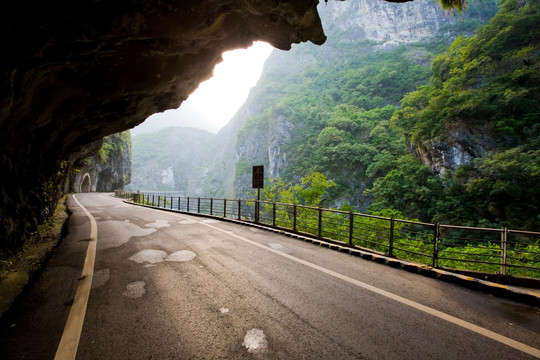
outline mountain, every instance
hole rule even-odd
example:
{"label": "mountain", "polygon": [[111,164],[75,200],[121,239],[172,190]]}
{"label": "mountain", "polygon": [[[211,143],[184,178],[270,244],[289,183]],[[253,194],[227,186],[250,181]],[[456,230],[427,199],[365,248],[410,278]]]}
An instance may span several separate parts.
{"label": "mountain", "polygon": [[[216,138],[221,139],[228,133],[237,138],[226,140],[234,149],[227,148],[222,153],[226,156],[237,155],[234,171],[229,165],[220,171],[229,182],[234,176],[234,189],[226,194],[250,198],[251,165],[265,164],[268,177],[282,177],[287,181],[294,182],[313,171],[321,171],[339,184],[333,191],[331,205],[336,206],[349,203],[359,210],[366,210],[372,199],[363,195],[377,175],[381,175],[388,169],[371,167],[367,176],[368,169],[376,156],[380,158],[397,156],[395,151],[403,151],[398,134],[389,127],[389,119],[405,94],[427,82],[431,74],[430,65],[435,56],[446,49],[458,35],[473,35],[475,27],[489,20],[498,9],[494,2],[473,3],[463,14],[444,12],[435,2],[425,1],[397,4],[368,0],[355,2],[337,2],[319,5],[319,10],[328,40],[323,46],[298,45],[288,52],[274,51],[266,63],[260,80],[243,107]],[[384,140],[385,135],[396,140],[390,143]],[[382,150],[381,143],[390,146]],[[354,124],[347,122],[351,119],[356,119]]]}
{"label": "mountain", "polygon": [[133,170],[131,182],[128,188],[132,190],[151,191],[172,191],[192,195],[206,195],[202,189],[208,186],[208,168],[204,159],[216,135],[203,130],[191,128],[169,127],[152,133],[145,133],[134,136],[132,140],[133,146],[132,164]]}
{"label": "mountain", "polygon": [[[438,191],[433,191],[431,204],[424,207],[433,213],[436,220],[458,219],[462,222],[471,221],[487,226],[519,227],[531,230],[540,228],[540,60],[540,2],[506,0],[501,5],[501,10],[471,38],[458,38],[448,50],[434,59],[431,80],[416,91],[407,95],[402,102],[402,108],[393,117],[394,123],[402,129],[410,152],[441,180]],[[378,180],[374,189],[377,207],[396,206],[395,198],[404,194],[394,186],[397,173]]]}

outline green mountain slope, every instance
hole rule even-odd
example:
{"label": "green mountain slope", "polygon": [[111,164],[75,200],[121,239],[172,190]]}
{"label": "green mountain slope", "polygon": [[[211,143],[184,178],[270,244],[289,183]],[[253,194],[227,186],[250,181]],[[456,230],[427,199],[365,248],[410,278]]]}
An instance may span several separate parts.
{"label": "green mountain slope", "polygon": [[[235,192],[240,197],[250,196],[250,166],[256,163],[266,164],[268,177],[281,177],[287,182],[295,183],[313,171],[321,172],[338,184],[327,193],[325,206],[338,207],[347,203],[364,212],[372,200],[372,195],[364,193],[376,179],[396,167],[396,159],[406,153],[402,131],[391,125],[390,120],[405,94],[426,83],[431,75],[430,64],[434,57],[445,49],[459,34],[469,34],[478,24],[488,20],[496,8],[493,2],[478,3],[462,15],[450,16],[437,12],[436,5],[425,2],[417,5],[422,8],[387,7],[376,2],[367,2],[368,9],[352,3],[345,9],[320,9],[328,36],[328,42],[321,47],[299,46],[287,54],[275,53],[268,61],[258,87],[250,101],[262,109],[259,113],[246,119],[243,127],[238,133],[236,150],[239,155],[235,176]],[[368,11],[374,15],[372,19],[359,18]]]}
{"label": "green mountain slope", "polygon": [[138,134],[132,138],[133,148],[132,180],[130,186],[132,190],[151,191],[171,191],[180,192],[191,195],[197,195],[201,193],[201,187],[205,185],[206,179],[206,171],[205,162],[206,152],[216,135],[203,130],[189,128],[169,127],[153,133]]}
{"label": "green mountain slope", "polygon": [[[432,172],[441,174],[437,194],[433,191],[431,202],[424,210],[438,220],[480,223],[485,225],[518,227],[540,229],[540,45],[540,1],[503,1],[500,12],[472,38],[457,38],[447,52],[437,57],[433,63],[433,74],[428,84],[406,96],[402,102],[402,109],[395,114],[392,121],[403,130],[413,154],[420,156]],[[402,172],[397,172],[379,180],[373,190],[376,207],[399,206],[388,193],[393,188],[394,197],[398,198],[403,192],[396,189],[395,181]]]}

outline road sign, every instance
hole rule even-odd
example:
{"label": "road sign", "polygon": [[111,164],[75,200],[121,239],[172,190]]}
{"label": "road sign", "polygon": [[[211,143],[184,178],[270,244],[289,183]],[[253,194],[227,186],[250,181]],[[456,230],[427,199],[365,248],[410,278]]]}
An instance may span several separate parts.
{"label": "road sign", "polygon": [[257,166],[253,166],[252,188],[258,188],[256,189],[264,188],[264,167],[263,165],[259,165]]}

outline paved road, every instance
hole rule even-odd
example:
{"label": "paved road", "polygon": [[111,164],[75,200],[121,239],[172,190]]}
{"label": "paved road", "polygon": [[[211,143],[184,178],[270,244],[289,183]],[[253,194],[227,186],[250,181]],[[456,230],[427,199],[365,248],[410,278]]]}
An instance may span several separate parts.
{"label": "paved road", "polygon": [[[105,194],[77,194],[77,199],[95,219],[97,226],[97,249],[91,289],[77,352],[77,359],[489,359],[530,359],[540,355],[540,309],[476,292],[258,229],[210,219],[128,205]],[[68,203],[73,212],[68,233],[44,272],[2,327],[1,357],[17,359],[54,359],[78,285],[85,279],[79,279],[89,243],[91,223],[81,207],[71,198]]]}

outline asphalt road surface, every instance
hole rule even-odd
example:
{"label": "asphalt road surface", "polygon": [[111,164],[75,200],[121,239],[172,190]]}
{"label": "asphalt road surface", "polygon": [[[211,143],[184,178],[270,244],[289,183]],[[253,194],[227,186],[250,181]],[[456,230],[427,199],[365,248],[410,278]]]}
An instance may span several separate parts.
{"label": "asphalt road surface", "polygon": [[[532,359],[540,356],[540,309],[466,289],[259,229],[213,219],[151,209],[127,204],[106,194],[91,193],[67,199],[72,213],[67,234],[42,274],[2,324],[0,359],[36,359],[71,358],[59,345],[67,336],[76,339],[75,349],[77,359],[431,359]],[[67,324],[74,324],[69,311],[83,304],[80,332]],[[88,279],[89,298],[80,301],[78,290]],[[97,225],[97,242],[92,234],[92,217]],[[89,261],[91,243],[95,248],[95,262]]]}

